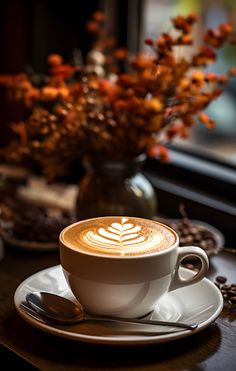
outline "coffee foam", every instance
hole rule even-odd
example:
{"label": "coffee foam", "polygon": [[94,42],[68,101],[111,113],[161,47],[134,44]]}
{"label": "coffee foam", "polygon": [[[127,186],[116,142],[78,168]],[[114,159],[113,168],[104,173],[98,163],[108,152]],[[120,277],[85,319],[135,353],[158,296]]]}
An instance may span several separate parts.
{"label": "coffee foam", "polygon": [[167,227],[154,221],[139,218],[129,217],[106,217],[100,218],[89,219],[75,224],[65,230],[62,237],[65,244],[75,249],[86,252],[104,255],[133,256],[148,254],[164,250],[173,245],[176,241],[176,235]]}

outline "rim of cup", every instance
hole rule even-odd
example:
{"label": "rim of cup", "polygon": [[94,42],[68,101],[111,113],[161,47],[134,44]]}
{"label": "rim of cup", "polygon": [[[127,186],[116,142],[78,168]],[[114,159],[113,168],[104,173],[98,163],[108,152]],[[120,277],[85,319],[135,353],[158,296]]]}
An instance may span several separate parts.
{"label": "rim of cup", "polygon": [[[115,259],[147,259],[157,255],[163,255],[168,253],[174,249],[179,246],[179,237],[177,233],[173,229],[167,225],[158,221],[150,219],[146,219],[141,217],[119,216],[116,215],[112,216],[106,216],[89,218],[78,221],[69,225],[63,229],[60,233],[59,237],[59,241],[60,247],[64,247],[84,255],[92,256],[100,258]],[[89,221],[100,219],[108,219],[110,218],[125,218],[142,220],[151,222],[151,223],[160,225],[164,227],[174,234],[175,238],[175,242],[170,246],[162,250],[148,253],[143,253],[135,255],[111,255],[93,252],[78,248],[75,247],[71,244],[66,242],[64,238],[64,234],[65,234],[67,230],[72,228],[79,224],[80,225],[85,223]]]}

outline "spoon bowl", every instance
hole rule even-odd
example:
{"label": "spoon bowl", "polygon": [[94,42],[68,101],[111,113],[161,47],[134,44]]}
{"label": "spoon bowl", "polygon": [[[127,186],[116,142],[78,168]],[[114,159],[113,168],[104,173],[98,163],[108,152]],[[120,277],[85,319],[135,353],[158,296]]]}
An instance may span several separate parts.
{"label": "spoon bowl", "polygon": [[31,292],[26,295],[26,299],[28,306],[43,317],[48,319],[53,322],[60,324],[71,324],[89,320],[96,321],[105,321],[120,322],[140,324],[156,325],[167,326],[185,329],[186,330],[193,330],[197,328],[198,324],[188,324],[177,322],[164,321],[145,319],[136,319],[119,317],[101,316],[93,316],[86,313],[81,306],[77,305],[71,301],[61,296],[57,295],[47,292]]}

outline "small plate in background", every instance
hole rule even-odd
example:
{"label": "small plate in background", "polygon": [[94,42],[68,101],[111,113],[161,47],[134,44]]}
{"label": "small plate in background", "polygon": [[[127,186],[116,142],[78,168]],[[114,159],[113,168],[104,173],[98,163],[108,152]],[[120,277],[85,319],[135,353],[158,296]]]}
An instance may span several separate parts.
{"label": "small plate in background", "polygon": [[[209,224],[203,221],[189,219],[190,224],[193,226],[198,226],[196,225],[203,227],[207,230],[213,234],[215,241],[215,247],[208,250],[206,249],[203,249],[209,257],[213,255],[217,255],[224,248],[225,242],[225,238],[221,231]],[[160,222],[169,226],[173,229],[172,224],[177,224],[181,223],[182,219],[172,219],[160,217],[156,217],[155,220]],[[194,245],[198,247],[197,241]],[[194,243],[189,243],[189,245],[193,245],[193,244]],[[190,260],[194,260],[196,259],[192,259]]]}
{"label": "small plate in background", "polygon": [[3,233],[2,234],[2,239],[4,243],[10,246],[24,250],[41,251],[50,251],[57,250],[58,248],[58,243],[56,242],[47,242],[29,241],[21,240],[14,238],[8,237],[7,234]]}

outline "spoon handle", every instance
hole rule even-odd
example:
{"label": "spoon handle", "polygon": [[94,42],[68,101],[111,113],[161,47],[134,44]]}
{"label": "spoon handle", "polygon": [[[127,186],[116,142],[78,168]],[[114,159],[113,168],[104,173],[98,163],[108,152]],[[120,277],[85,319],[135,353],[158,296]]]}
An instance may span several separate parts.
{"label": "spoon handle", "polygon": [[[29,316],[38,322],[51,326],[55,324],[55,322],[53,321],[48,320],[44,317],[39,314],[33,309],[30,308],[27,304],[21,303],[20,306],[27,314]],[[176,333],[181,332],[181,330],[177,330],[157,331],[147,331],[146,329],[142,330],[140,328],[140,331],[136,330],[130,331],[130,329],[127,333],[127,335],[131,335],[138,336],[136,335],[145,336],[153,336],[168,335],[172,333]],[[120,334],[124,335],[127,331],[121,329]],[[64,323],[65,324],[59,324],[57,325],[62,326],[64,325],[66,329],[68,324]],[[99,317],[99,319],[99,320],[106,321],[106,319],[104,318]],[[90,317],[86,319],[92,319],[95,317]],[[70,328],[72,324],[69,324],[69,328]],[[125,321],[120,321],[122,322],[127,322]],[[95,318],[96,321],[98,318]],[[118,322],[120,322],[119,321],[115,321]],[[137,323],[136,320],[135,323]]]}
{"label": "spoon handle", "polygon": [[99,316],[90,316],[86,318],[88,319],[87,320],[103,320],[118,322],[132,323],[139,324],[157,325],[175,327],[182,328],[190,330],[195,330],[198,326],[199,325],[195,323],[189,324],[187,324],[179,322],[163,321],[159,320],[145,319],[139,319],[127,318],[119,317]]}

